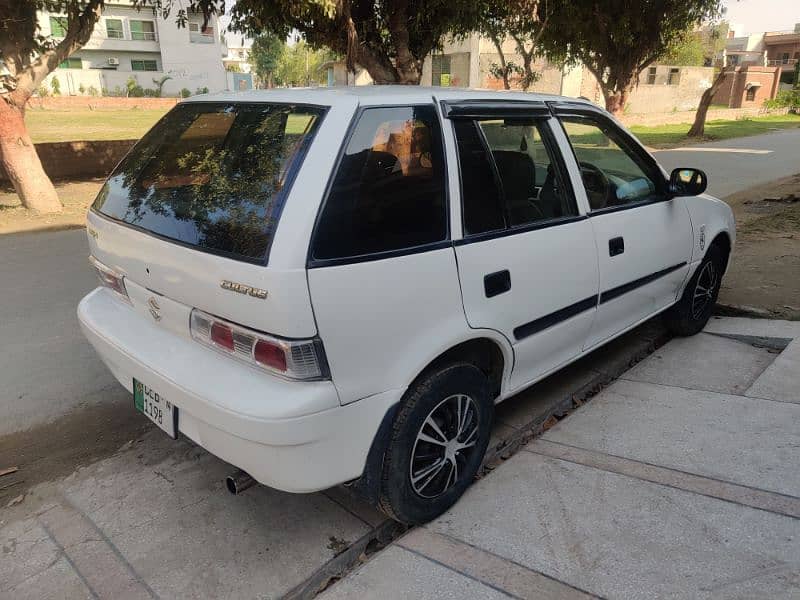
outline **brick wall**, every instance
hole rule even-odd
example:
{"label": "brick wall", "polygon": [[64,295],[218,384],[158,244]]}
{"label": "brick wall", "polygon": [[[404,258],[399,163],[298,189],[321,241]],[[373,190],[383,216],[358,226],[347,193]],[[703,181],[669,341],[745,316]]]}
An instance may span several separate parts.
{"label": "brick wall", "polygon": [[[72,179],[94,177],[106,177],[137,140],[115,140],[113,141],[86,141],[46,143],[36,144],[37,151],[46,173],[53,179]],[[0,181],[7,181],[8,177],[0,165]]]}
{"label": "brick wall", "polygon": [[180,100],[176,98],[145,98],[111,97],[71,96],[43,97],[31,97],[27,105],[35,108],[56,109],[83,108],[110,109],[130,109],[134,108],[143,109],[155,109],[162,108],[167,109],[176,105]]}
{"label": "brick wall", "polygon": [[770,44],[767,48],[767,56],[768,60],[781,60],[784,53],[788,53],[789,58],[796,58],[795,54],[800,52],[800,42],[788,42],[781,44]]}
{"label": "brick wall", "polygon": [[[748,65],[744,67],[736,67],[726,72],[725,79],[712,100],[712,104],[724,104],[731,108],[761,107],[764,101],[775,97],[779,86],[780,70],[776,67],[768,67]],[[748,99],[748,87],[756,87],[752,99]],[[749,86],[749,84],[761,84],[757,86]]]}
{"label": "brick wall", "polygon": [[[677,112],[646,114],[627,114],[620,117],[620,121],[628,127],[635,125],[654,126],[669,124],[686,124],[693,123],[695,116],[695,111],[679,111]],[[730,108],[724,109],[709,109],[707,116],[707,121],[718,120],[734,120],[767,115],[780,115],[789,113],[787,108],[768,110],[757,107],[734,109]]]}

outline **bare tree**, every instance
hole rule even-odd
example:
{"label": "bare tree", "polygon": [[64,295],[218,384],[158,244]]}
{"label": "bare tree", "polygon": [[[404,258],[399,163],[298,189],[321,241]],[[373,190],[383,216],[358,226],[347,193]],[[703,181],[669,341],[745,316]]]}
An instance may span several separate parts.
{"label": "bare tree", "polygon": [[703,92],[695,117],[695,119],[687,135],[690,137],[700,137],[704,136],[704,129],[708,110],[710,106],[714,96],[724,82],[726,75],[724,66],[716,76],[711,86]]}

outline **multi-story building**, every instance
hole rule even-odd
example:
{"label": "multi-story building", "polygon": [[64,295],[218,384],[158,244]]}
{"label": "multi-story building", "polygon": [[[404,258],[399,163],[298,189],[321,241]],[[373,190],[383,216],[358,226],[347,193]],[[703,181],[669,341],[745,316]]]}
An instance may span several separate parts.
{"label": "multi-story building", "polygon": [[740,26],[732,26],[724,53],[725,80],[713,99],[715,104],[723,104],[735,108],[760,106],[767,100],[774,98],[779,90],[792,87],[795,83],[795,65],[800,59],[800,22],[790,31],[780,31],[751,34],[746,36],[738,34]]}
{"label": "multi-story building", "polygon": [[786,31],[766,32],[763,37],[766,52],[767,66],[778,66],[783,73],[794,73],[795,65],[800,59],[800,23],[796,23],[793,31]]}
{"label": "multi-story building", "polygon": [[[105,4],[102,15],[86,45],[64,61],[45,81],[45,86],[52,90],[52,79],[58,78],[61,95],[73,95],[95,91],[124,95],[129,79],[133,78],[142,88],[155,90],[163,79],[162,96],[178,96],[184,87],[194,93],[198,90],[218,91],[227,89],[227,81],[222,61],[223,51],[217,18],[213,15],[204,28],[202,15],[190,14],[185,27],[178,27],[174,14],[165,18],[149,9],[137,10],[128,1],[116,0]],[[67,28],[66,15],[44,12],[39,13],[40,32],[57,40],[65,35]]]}
{"label": "multi-story building", "polygon": [[749,65],[779,67],[783,73],[790,73],[794,71],[794,66],[800,59],[800,23],[796,23],[793,30],[765,32],[747,35],[733,35],[727,39],[725,53],[726,57],[725,66],[745,66]]}
{"label": "multi-story building", "polygon": [[764,41],[764,33],[758,33],[745,35],[742,30],[742,26],[738,24],[730,24],[723,57],[723,66],[728,67],[753,65],[760,66],[766,66],[766,55]]}

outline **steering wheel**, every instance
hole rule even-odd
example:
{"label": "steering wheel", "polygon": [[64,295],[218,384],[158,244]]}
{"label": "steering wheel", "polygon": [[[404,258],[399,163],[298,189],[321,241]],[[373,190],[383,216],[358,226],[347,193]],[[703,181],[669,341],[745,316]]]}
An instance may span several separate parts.
{"label": "steering wheel", "polygon": [[610,181],[603,171],[593,164],[586,162],[579,162],[581,174],[591,209],[596,210],[606,207],[612,187]]}

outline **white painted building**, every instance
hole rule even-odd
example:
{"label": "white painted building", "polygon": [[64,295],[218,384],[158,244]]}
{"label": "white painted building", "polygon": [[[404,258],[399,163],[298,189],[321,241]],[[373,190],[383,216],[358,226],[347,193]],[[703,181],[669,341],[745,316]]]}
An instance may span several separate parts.
{"label": "white painted building", "polygon": [[[119,0],[105,5],[103,13],[86,45],[63,62],[46,80],[45,85],[52,93],[52,79],[58,78],[61,95],[87,94],[92,89],[112,94],[125,93],[127,82],[132,76],[143,89],[157,89],[158,81],[167,75],[162,91],[162,96],[178,96],[184,87],[193,93],[206,88],[211,92],[227,90],[227,81],[222,60],[224,48],[221,42],[217,18],[213,15],[204,30],[202,15],[189,15],[187,27],[178,28],[174,13],[165,19],[148,9],[137,11],[130,3]],[[40,34],[51,35],[56,42],[66,32],[66,17],[55,13],[39,12]]]}

